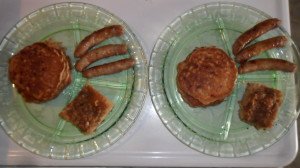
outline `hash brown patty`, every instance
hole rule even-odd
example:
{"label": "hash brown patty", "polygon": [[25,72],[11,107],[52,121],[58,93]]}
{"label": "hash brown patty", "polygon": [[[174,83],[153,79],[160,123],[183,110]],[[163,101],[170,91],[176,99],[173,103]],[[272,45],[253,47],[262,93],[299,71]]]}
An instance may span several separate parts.
{"label": "hash brown patty", "polygon": [[283,100],[283,96],[280,90],[270,88],[262,84],[254,83],[248,83],[244,94],[242,99],[239,103],[240,107],[239,116],[241,120],[249,124],[254,126],[258,129],[265,129],[273,127],[273,124],[276,118],[279,108],[281,105]]}
{"label": "hash brown patty", "polygon": [[67,105],[59,115],[65,120],[70,122],[78,128],[79,128],[82,133],[87,134],[94,132],[95,130],[98,126],[112,109],[113,107],[113,103],[107,98],[95,90],[92,86],[88,85],[85,85],[72,102]]}

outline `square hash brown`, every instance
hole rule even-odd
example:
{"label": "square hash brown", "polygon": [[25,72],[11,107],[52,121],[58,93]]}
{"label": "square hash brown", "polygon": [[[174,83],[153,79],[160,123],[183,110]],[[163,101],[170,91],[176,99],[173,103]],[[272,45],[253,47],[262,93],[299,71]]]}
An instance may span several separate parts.
{"label": "square hash brown", "polygon": [[100,93],[96,91],[93,87],[89,85],[85,85],[74,100],[67,105],[59,115],[60,115],[60,117],[70,122],[78,128],[81,132],[85,134],[89,134],[95,131],[96,129],[112,109],[113,107],[113,103],[107,98]]}
{"label": "square hash brown", "polygon": [[281,91],[276,89],[270,88],[264,85],[255,83],[248,83],[244,94],[242,99],[239,103],[240,107],[239,115],[241,120],[251,125],[255,126],[256,129],[263,129],[272,128],[275,120],[276,119],[279,108],[281,105],[283,100],[283,96]]}

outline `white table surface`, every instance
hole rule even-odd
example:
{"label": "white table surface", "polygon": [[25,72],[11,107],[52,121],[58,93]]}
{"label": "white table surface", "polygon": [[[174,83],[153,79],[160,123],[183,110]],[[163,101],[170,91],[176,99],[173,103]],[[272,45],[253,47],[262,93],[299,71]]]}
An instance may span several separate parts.
{"label": "white table surface", "polygon": [[[136,122],[126,135],[115,144],[106,150],[89,157],[75,160],[53,160],[41,157],[31,153],[16,144],[0,129],[0,165],[15,165],[66,166],[166,166],[211,167],[215,166],[222,167],[280,167],[289,164],[295,157],[298,151],[297,132],[296,124],[294,124],[289,132],[278,142],[267,149],[250,156],[237,158],[221,158],[209,156],[198,152],[188,147],[177,140],[164,126],[157,115],[152,104],[149,93],[142,111]],[[212,1],[206,0],[166,0],[162,1],[156,0],[103,0],[99,1],[95,0],[84,1],[84,2],[94,4],[108,10],[124,20],[138,37],[144,48],[147,58],[150,59],[151,51],[155,43],[157,38],[164,28],[176,17],[192,7]],[[0,0],[0,39],[19,20],[26,15],[41,7],[58,2],[63,2],[63,0],[57,0],[53,1],[47,0],[42,1],[32,0],[21,1],[19,0]],[[251,0],[253,1],[240,0],[239,2],[250,5],[259,9],[274,17],[280,18],[283,22],[283,26],[290,32],[289,11],[288,0]]]}

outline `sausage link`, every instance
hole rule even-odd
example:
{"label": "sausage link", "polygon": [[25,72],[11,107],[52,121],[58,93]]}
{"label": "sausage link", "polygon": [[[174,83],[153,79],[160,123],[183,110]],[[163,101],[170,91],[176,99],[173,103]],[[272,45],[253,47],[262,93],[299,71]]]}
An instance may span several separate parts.
{"label": "sausage link", "polygon": [[83,71],[83,73],[82,73],[84,77],[89,78],[98,76],[111,74],[120,72],[124,70],[126,70],[134,66],[135,62],[135,60],[131,58],[127,58],[125,59],[124,59],[109,63],[101,65],[96,66]]}
{"label": "sausage link", "polygon": [[109,44],[90,51],[83,55],[82,58],[77,61],[75,65],[76,70],[81,72],[81,71],[92,63],[103,58],[110,57],[110,56],[119,55],[127,53],[127,46],[124,44]]}
{"label": "sausage link", "polygon": [[124,34],[124,31],[122,26],[120,25],[114,25],[106,27],[105,27],[96,31],[85,37],[77,46],[75,50],[74,55],[77,57],[81,57],[92,47],[96,45],[109,38],[116,36],[120,36]]}
{"label": "sausage link", "polygon": [[270,30],[278,26],[279,26],[280,22],[282,22],[278,19],[276,18],[272,18],[263,21],[257,24],[256,25],[245,32],[237,38],[232,47],[232,51],[234,55],[236,55],[249,43],[258,37]]}
{"label": "sausage link", "polygon": [[297,67],[296,66],[295,64],[285,60],[272,58],[268,58],[264,59],[257,59],[245,62],[246,63],[241,64],[239,68],[238,69],[238,73],[241,74],[247,73],[255,71],[270,70],[278,70],[288,72],[295,72]]}
{"label": "sausage link", "polygon": [[242,63],[255,56],[256,56],[265,51],[273,48],[277,48],[284,47],[287,42],[287,38],[284,36],[278,36],[276,37],[275,37],[258,42],[252,45],[245,48],[239,52],[236,56],[236,61],[240,63]]}

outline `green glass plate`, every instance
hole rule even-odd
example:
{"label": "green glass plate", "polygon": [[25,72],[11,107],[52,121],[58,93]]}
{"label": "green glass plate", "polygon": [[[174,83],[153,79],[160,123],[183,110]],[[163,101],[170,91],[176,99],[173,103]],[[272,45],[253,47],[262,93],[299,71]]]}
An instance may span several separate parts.
{"label": "green glass plate", "polygon": [[[149,82],[151,97],[156,110],[162,121],[172,134],[185,144],[192,148],[209,155],[224,157],[236,157],[249,155],[262,150],[270,146],[276,142],[287,132],[299,113],[299,100],[298,102],[299,83],[295,77],[299,75],[299,69],[295,74],[276,71],[254,72],[238,76],[233,93],[220,104],[203,108],[192,108],[187,104],[183,100],[177,89],[176,81],[177,69],[178,63],[184,60],[196,47],[207,46],[215,46],[224,50],[233,58],[231,47],[236,38],[243,32],[257,23],[271,17],[266,14],[251,7],[237,3],[231,3],[222,2],[218,3],[211,3],[192,8],[179,16],[169,24],[161,34],[154,47],[152,53],[149,68]],[[284,100],[273,128],[269,130],[261,130],[259,131],[240,120],[238,114],[239,107],[238,102],[242,98],[247,82],[253,82],[262,83],[268,86],[281,90],[284,95]],[[289,36],[283,28],[278,28],[269,32],[258,38],[255,42],[275,36],[280,35],[285,35],[289,40],[287,47],[274,49],[265,52],[256,58],[280,58],[294,62],[299,66],[299,54],[298,50]]]}
{"label": "green glass plate", "polygon": [[[123,136],[135,121],[142,107],[147,90],[147,72],[146,59],[142,48],[138,40],[126,23],[107,11],[99,7],[82,3],[61,3],[48,6],[38,10],[30,14],[17,23],[5,37],[0,45],[0,123],[6,132],[13,140],[26,149],[39,155],[51,158],[60,159],[70,159],[79,158],[91,155],[110,146]],[[63,46],[67,48],[67,55],[70,56],[73,66],[76,60],[73,55],[75,46],[86,36],[94,31],[109,25],[118,24],[124,26],[125,34],[121,37],[115,37],[104,41],[101,45],[109,44],[126,43],[129,51],[128,54],[109,58],[98,61],[92,65],[101,64],[124,58],[133,57],[136,61],[134,68],[115,74],[92,78],[88,80],[74,69],[72,71],[72,83],[55,99],[42,104],[28,103],[24,102],[22,98],[10,82],[7,75],[8,59],[22,48],[35,42],[51,38],[56,41],[61,42]],[[112,110],[95,132],[89,135],[84,135],[74,126],[69,122],[62,120],[58,115],[61,111],[77,94],[86,83],[91,84],[94,88],[113,101],[114,107]]]}

